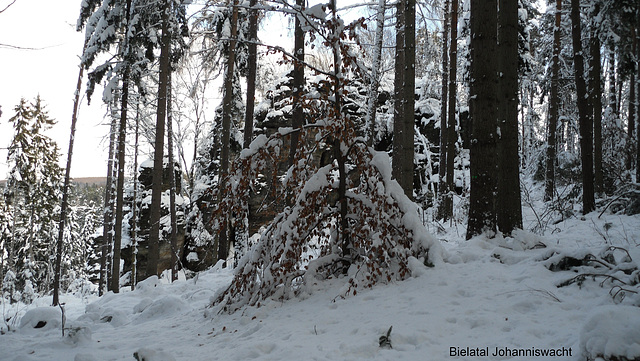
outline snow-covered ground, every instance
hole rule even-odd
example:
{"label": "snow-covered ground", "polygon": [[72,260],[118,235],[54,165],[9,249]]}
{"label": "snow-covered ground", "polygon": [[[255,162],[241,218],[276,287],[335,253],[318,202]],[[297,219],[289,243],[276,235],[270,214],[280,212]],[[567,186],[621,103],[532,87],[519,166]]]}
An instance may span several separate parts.
{"label": "snow-covered ground", "polygon": [[[359,291],[357,296],[342,298],[339,293],[344,280],[339,279],[323,282],[312,295],[283,303],[271,301],[258,308],[247,308],[232,315],[212,313],[207,306],[214,293],[231,282],[232,270],[218,269],[202,273],[196,278],[169,284],[153,279],[142,282],[136,290],[101,297],[66,294],[61,297],[66,304],[66,336],[61,337],[59,309],[47,308],[52,298],[38,299],[35,304],[17,309],[3,305],[3,317],[15,317],[1,326],[11,325],[18,330],[0,335],[0,360],[134,360],[134,352],[147,361],[171,360],[585,360],[596,355],[615,355],[640,360],[640,296],[628,291],[624,300],[619,293],[615,302],[610,293],[615,283],[600,277],[558,288],[558,284],[580,274],[573,270],[552,272],[546,267],[565,255],[582,256],[588,253],[599,255],[602,250],[612,245],[627,248],[634,263],[640,260],[640,217],[592,213],[583,219],[575,218],[554,225],[542,237],[523,231],[513,238],[488,239],[481,237],[466,242],[459,233],[462,226],[448,228],[446,233],[437,235],[446,249],[445,262],[405,281]],[[379,340],[392,327],[389,347],[380,347]],[[620,264],[627,261],[623,251],[617,250],[613,253]],[[508,356],[515,350],[534,352],[533,356]],[[623,280],[633,277],[619,271],[613,275]],[[32,328],[41,320],[50,321],[43,328]],[[536,356],[535,352],[551,352],[559,356]],[[582,266],[580,273],[593,272],[595,268]],[[533,222],[533,214],[527,213],[528,222]],[[547,248],[536,248],[542,242]],[[494,357],[496,349],[503,354]]]}

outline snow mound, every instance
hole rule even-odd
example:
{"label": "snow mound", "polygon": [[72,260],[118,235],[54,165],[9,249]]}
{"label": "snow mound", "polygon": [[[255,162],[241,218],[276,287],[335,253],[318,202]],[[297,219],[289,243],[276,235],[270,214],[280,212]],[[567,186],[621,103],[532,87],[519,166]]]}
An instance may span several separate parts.
{"label": "snow mound", "polygon": [[54,329],[60,329],[62,320],[61,310],[56,307],[37,307],[26,312],[21,320],[19,328],[22,332],[31,332],[44,331]]}
{"label": "snow mound", "polygon": [[620,305],[614,306],[603,306],[596,310],[591,318],[585,324],[582,329],[580,336],[580,349],[584,357],[590,360],[594,360],[599,357],[608,360],[635,360],[640,359],[640,308]]}
{"label": "snow mound", "polygon": [[141,348],[134,353],[134,358],[139,361],[177,361],[174,357],[166,352],[153,350],[149,348]]}
{"label": "snow mound", "polygon": [[187,303],[180,298],[172,295],[169,295],[155,300],[147,299],[142,300],[140,304],[139,304],[133,309],[141,314],[136,319],[136,321],[145,321],[160,318],[164,318],[172,314],[177,313],[187,308]]}

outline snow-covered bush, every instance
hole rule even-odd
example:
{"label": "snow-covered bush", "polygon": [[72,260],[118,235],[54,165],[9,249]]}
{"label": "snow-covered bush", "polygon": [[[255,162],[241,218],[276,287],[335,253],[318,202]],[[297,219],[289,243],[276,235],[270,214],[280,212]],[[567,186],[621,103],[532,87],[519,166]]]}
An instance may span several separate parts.
{"label": "snow-covered bush", "polygon": [[[440,256],[438,244],[427,232],[418,216],[417,207],[405,194],[397,182],[391,179],[390,160],[386,153],[376,152],[356,135],[353,120],[341,109],[341,100],[345,93],[343,76],[350,71],[357,71],[357,54],[339,40],[353,35],[358,23],[345,27],[340,21],[328,20],[324,27],[330,31],[324,35],[328,45],[340,53],[344,66],[340,75],[330,77],[329,90],[305,97],[304,102],[308,124],[299,129],[283,129],[269,137],[262,135],[256,138],[248,149],[243,150],[234,165],[220,204],[215,212],[214,226],[224,222],[231,224],[237,234],[244,233],[248,211],[246,206],[249,192],[261,175],[277,177],[277,167],[268,167],[269,162],[277,161],[283,145],[283,139],[293,132],[300,132],[300,139],[305,139],[298,148],[292,165],[281,182],[280,197],[288,206],[276,215],[256,244],[252,245],[240,261],[231,285],[215,297],[213,304],[221,312],[232,312],[246,305],[259,305],[267,299],[285,300],[310,291],[315,283],[328,278],[346,276],[344,294],[356,294],[358,289],[371,287],[376,284],[405,279],[411,275],[410,261],[418,259],[424,264],[436,263]],[[318,162],[313,153],[318,149],[325,149],[323,161]],[[334,63],[334,68],[340,68],[341,63]]]}

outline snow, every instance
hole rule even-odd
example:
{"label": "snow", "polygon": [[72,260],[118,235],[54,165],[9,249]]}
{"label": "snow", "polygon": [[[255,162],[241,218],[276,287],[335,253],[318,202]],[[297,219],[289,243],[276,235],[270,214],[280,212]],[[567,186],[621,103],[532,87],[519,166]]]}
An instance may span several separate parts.
{"label": "snow", "polygon": [[[343,278],[318,281],[313,292],[285,302],[267,300],[259,307],[247,307],[233,314],[214,314],[204,318],[212,297],[232,280],[232,270],[217,266],[193,278],[169,284],[165,279],[151,278],[140,283],[134,292],[124,288],[120,294],[108,293],[103,297],[62,294],[61,299],[65,302],[68,330],[65,337],[60,336],[60,309],[47,306],[52,298],[40,298],[31,306],[5,304],[5,315],[21,317],[20,328],[0,335],[0,360],[134,360],[134,352],[146,360],[376,360],[584,360],[604,356],[620,355],[632,359],[640,356],[640,299],[630,294],[621,304],[615,304],[609,293],[608,283],[601,287],[599,280],[558,288],[557,284],[576,275],[573,271],[550,272],[546,266],[552,254],[575,255],[596,254],[609,245],[626,247],[635,263],[640,259],[640,217],[591,213],[582,220],[575,217],[556,224],[544,235],[523,231],[516,232],[514,237],[476,238],[464,242],[464,225],[454,223],[437,235],[443,246],[443,261],[429,269],[416,259],[408,261],[413,276],[405,281],[376,286],[370,290],[360,290],[357,296],[343,297],[341,289],[345,282]],[[572,356],[551,358],[539,357],[504,357],[450,356],[451,349],[463,351],[530,350],[567,350]],[[379,340],[392,325],[391,348],[379,347]],[[525,208],[525,229],[536,223],[530,210]],[[31,326],[40,319],[50,322],[50,327],[35,329]]]}

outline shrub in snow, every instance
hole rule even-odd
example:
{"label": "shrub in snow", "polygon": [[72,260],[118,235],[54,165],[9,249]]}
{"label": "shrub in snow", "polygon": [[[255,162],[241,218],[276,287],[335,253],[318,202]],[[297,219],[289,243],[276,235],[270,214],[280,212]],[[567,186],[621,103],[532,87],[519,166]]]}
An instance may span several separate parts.
{"label": "shrub in snow", "polygon": [[19,329],[23,332],[34,332],[34,330],[45,330],[58,329],[61,327],[62,319],[62,315],[61,310],[57,307],[39,307],[27,311],[21,319]]}
{"label": "shrub in snow", "polygon": [[[347,274],[344,294],[356,294],[358,288],[371,287],[378,283],[405,279],[411,275],[410,259],[420,259],[423,264],[432,263],[439,258],[437,243],[428,233],[419,219],[416,205],[408,199],[397,182],[391,179],[390,160],[386,153],[376,152],[356,136],[352,120],[337,106],[345,92],[342,77],[333,77],[328,85],[332,92],[319,92],[303,101],[309,124],[299,129],[283,129],[270,137],[258,136],[248,149],[243,150],[235,163],[214,220],[214,230],[224,223],[232,225],[237,234],[245,234],[248,194],[261,175],[277,176],[277,167],[268,168],[267,163],[277,160],[283,145],[283,137],[293,132],[300,132],[300,139],[315,140],[315,143],[301,141],[292,164],[282,182],[281,198],[290,205],[274,217],[256,244],[251,246],[237,266],[235,276],[230,286],[214,298],[213,304],[220,307],[220,311],[232,312],[246,305],[259,305],[266,299],[285,300],[312,289],[314,282]],[[321,34],[329,42],[347,34],[353,35],[357,24],[346,27],[339,22],[328,20],[323,29],[329,33]],[[340,53],[347,69],[357,71],[355,55],[350,48],[339,43],[327,43]],[[321,165],[314,161],[315,148],[326,148],[332,159]]]}

